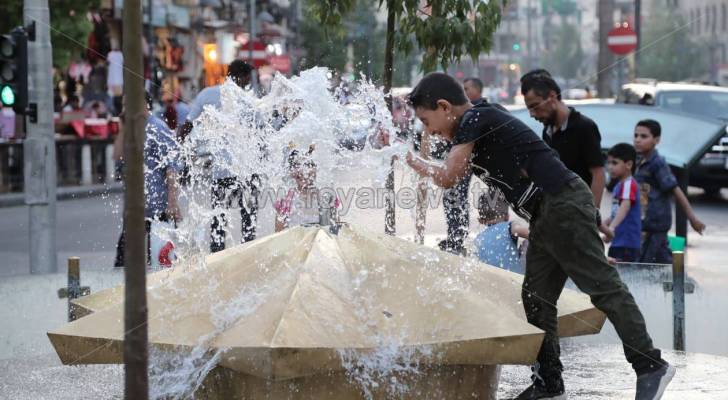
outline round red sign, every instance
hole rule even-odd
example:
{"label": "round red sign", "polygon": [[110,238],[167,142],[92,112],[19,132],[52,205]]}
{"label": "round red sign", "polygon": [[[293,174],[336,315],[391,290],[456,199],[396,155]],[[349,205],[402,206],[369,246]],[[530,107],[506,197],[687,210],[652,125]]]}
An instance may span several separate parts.
{"label": "round red sign", "polygon": [[607,42],[609,50],[618,55],[625,55],[636,49],[637,43],[637,36],[634,30],[629,27],[623,26],[612,29],[608,34]]}

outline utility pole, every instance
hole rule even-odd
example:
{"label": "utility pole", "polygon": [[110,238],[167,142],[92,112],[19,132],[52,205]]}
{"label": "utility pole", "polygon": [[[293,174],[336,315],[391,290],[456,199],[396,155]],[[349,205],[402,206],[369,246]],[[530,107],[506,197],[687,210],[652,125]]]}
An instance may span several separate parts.
{"label": "utility pole", "polygon": [[635,0],[634,13],[634,28],[637,38],[636,48],[634,52],[634,77],[638,79],[639,75],[640,47],[641,45],[641,0]]}
{"label": "utility pole", "polygon": [[598,43],[599,47],[597,73],[597,89],[599,97],[606,98],[612,96],[611,83],[611,69],[613,61],[613,57],[607,45],[607,37],[609,32],[614,26],[613,16],[614,12],[614,4],[613,0],[599,0],[598,7],[599,30]]}
{"label": "utility pole", "polygon": [[145,127],[148,116],[144,91],[144,72],[142,50],[142,14],[141,0],[125,0],[123,14],[124,92],[124,156],[125,164],[124,179],[125,185],[124,202],[125,268],[124,338],[125,400],[147,400],[149,396],[148,375],[148,339],[146,285],[146,235],[144,215],[144,163],[143,154],[145,139]]}
{"label": "utility pole", "polygon": [[250,0],[249,5],[249,26],[250,30],[249,49],[249,61],[251,66],[253,67],[251,73],[251,86],[253,90],[253,93],[257,95],[258,92],[257,71],[254,66],[255,65],[253,57],[254,55],[254,44],[257,34],[255,24],[256,26],[256,0]]}
{"label": "utility pole", "polygon": [[525,65],[527,71],[533,70],[533,60],[532,45],[533,41],[532,34],[533,12],[532,0],[528,0],[527,7],[527,42],[526,47],[527,57]]}
{"label": "utility pole", "polygon": [[25,201],[29,209],[30,270],[32,274],[52,273],[57,272],[56,235],[56,161],[53,116],[52,63],[52,52],[49,28],[50,24],[48,4],[47,0],[24,0],[24,18],[25,26],[35,25],[35,38],[28,41],[28,70],[29,108],[37,111],[26,118],[27,135],[24,141],[24,167]]}
{"label": "utility pole", "polygon": [[[393,69],[394,58],[395,12],[392,0],[387,0],[387,14],[388,12],[387,25],[384,67],[383,80],[386,103],[390,113],[392,112],[392,98],[391,93]],[[395,197],[394,176],[394,159],[392,159],[389,172],[385,184],[385,188],[387,192],[387,196],[385,196],[385,233],[391,235],[395,235],[396,231]]]}

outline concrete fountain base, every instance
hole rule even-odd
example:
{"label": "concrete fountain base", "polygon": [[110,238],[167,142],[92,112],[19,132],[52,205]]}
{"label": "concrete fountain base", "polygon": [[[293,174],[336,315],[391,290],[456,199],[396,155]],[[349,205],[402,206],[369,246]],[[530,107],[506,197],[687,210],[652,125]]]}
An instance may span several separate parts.
{"label": "concrete fountain base", "polygon": [[214,369],[203,382],[196,394],[198,398],[211,400],[250,399],[283,400],[313,399],[322,400],[387,399],[441,399],[445,400],[468,399],[495,400],[497,395],[500,366],[456,365],[454,366],[438,366],[420,370],[416,373],[396,374],[376,381],[378,385],[368,385],[370,392],[365,392],[362,385],[348,377],[345,371],[332,372],[327,374],[277,381],[263,379],[220,367]]}
{"label": "concrete fountain base", "polygon": [[[123,399],[123,365],[88,365],[72,367],[62,365],[54,353],[43,356],[0,360],[0,398],[19,400],[90,400]],[[621,400],[634,398],[635,375],[624,358],[621,345],[585,345],[563,341],[562,346],[562,360],[565,365],[564,377],[569,398],[584,400]],[[662,400],[703,400],[728,399],[728,358],[706,354],[665,351],[662,356],[677,367],[677,373]],[[529,384],[530,369],[525,366],[502,366],[498,387],[498,399],[505,399],[514,397]],[[287,397],[272,397],[277,386],[273,384],[270,393],[265,389],[263,398],[306,398],[306,394],[286,394]],[[209,387],[201,390],[211,390],[215,382],[208,379]],[[203,391],[196,399],[205,399]],[[260,397],[241,397],[254,400]],[[223,371],[214,371],[217,375]],[[463,387],[469,381],[464,380]]]}

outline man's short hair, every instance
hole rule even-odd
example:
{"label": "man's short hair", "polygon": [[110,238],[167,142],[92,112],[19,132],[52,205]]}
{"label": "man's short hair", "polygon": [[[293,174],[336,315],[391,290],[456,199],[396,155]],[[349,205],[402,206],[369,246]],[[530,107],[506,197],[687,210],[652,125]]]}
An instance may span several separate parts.
{"label": "man's short hair", "polygon": [[521,93],[525,96],[529,91],[533,90],[535,94],[545,99],[548,97],[550,91],[554,91],[556,93],[558,100],[562,99],[561,94],[561,90],[559,86],[548,71],[544,69],[537,69],[530,71],[523,75],[520,80],[521,84]]}
{"label": "man's short hair", "polygon": [[478,90],[482,92],[484,86],[482,81],[479,78],[475,77],[469,77],[471,78],[466,78],[464,81],[464,83],[471,82]]}
{"label": "man's short hair", "polygon": [[619,143],[611,147],[607,154],[613,158],[621,160],[624,162],[632,161],[632,173],[634,173],[636,169],[636,162],[637,154],[635,148],[631,144],[625,143]]}
{"label": "man's short hair", "polygon": [[637,126],[641,126],[645,127],[649,130],[653,137],[660,137],[661,135],[661,125],[656,121],[652,119],[645,119],[640,121],[635,125]]}
{"label": "man's short hair", "polygon": [[416,108],[420,107],[432,110],[437,109],[437,101],[444,100],[455,106],[467,104],[468,100],[460,83],[452,77],[444,73],[438,72],[434,72],[427,75],[419,82],[408,96],[408,100],[412,107]]}
{"label": "man's short hair", "polygon": [[486,221],[507,217],[509,206],[500,190],[496,189],[492,189],[492,190],[481,194],[478,201],[479,218]]}
{"label": "man's short hair", "polygon": [[229,64],[227,74],[230,77],[234,79],[247,78],[249,77],[252,71],[252,67],[244,61],[240,60],[235,60]]}

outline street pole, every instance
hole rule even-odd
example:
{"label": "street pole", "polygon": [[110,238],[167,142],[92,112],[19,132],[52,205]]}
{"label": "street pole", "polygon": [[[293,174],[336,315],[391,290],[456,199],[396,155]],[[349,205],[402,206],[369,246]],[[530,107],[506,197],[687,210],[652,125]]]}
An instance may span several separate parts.
{"label": "street pole", "polygon": [[27,135],[24,141],[24,165],[25,203],[29,209],[29,244],[30,272],[34,274],[53,273],[57,272],[57,262],[55,228],[56,230],[56,160],[53,121],[52,56],[49,28],[50,24],[48,4],[47,0],[24,0],[24,17],[25,27],[35,23],[35,40],[28,40],[28,74],[29,104],[37,106],[37,118],[26,118]]}
{"label": "street pole", "polygon": [[125,0],[123,13],[124,93],[124,108],[125,112],[124,137],[125,182],[124,205],[125,265],[124,343],[125,385],[125,400],[147,400],[149,396],[148,375],[148,339],[146,285],[146,235],[144,215],[144,163],[143,154],[145,139],[145,126],[148,115],[145,102],[142,45],[142,29],[141,0]]}
{"label": "street pole", "polygon": [[250,0],[249,5],[250,9],[250,13],[249,17],[250,21],[250,29],[249,50],[249,61],[252,68],[251,77],[251,85],[254,94],[258,94],[257,71],[254,66],[254,61],[253,57],[254,53],[254,46],[255,38],[257,35],[255,24],[257,18],[256,15],[256,0]]}
{"label": "street pole", "polygon": [[[392,112],[392,98],[391,93],[394,57],[395,13],[393,5],[393,0],[387,0],[387,11],[388,15],[387,22],[386,42],[384,66],[383,80],[386,103],[390,113]],[[385,197],[385,233],[391,235],[395,235],[396,231],[395,197],[394,178],[394,159],[391,160],[389,172],[385,183],[385,187],[387,194]]]}
{"label": "street pole", "polygon": [[599,0],[598,7],[599,31],[599,47],[597,73],[597,89],[599,97],[604,98],[611,97],[612,93],[611,86],[611,67],[613,58],[607,43],[608,32],[614,27],[613,18],[614,5],[613,0]]}
{"label": "street pole", "polygon": [[533,58],[532,47],[533,40],[532,39],[532,14],[533,9],[532,4],[532,0],[528,0],[527,17],[527,42],[526,46],[527,56],[525,68],[528,72],[533,68],[532,63]]}
{"label": "street pole", "polygon": [[639,77],[640,45],[641,47],[641,0],[635,0],[635,5],[634,10],[635,14],[634,21],[634,28],[637,38],[636,48],[634,54],[634,75],[635,79]]}

